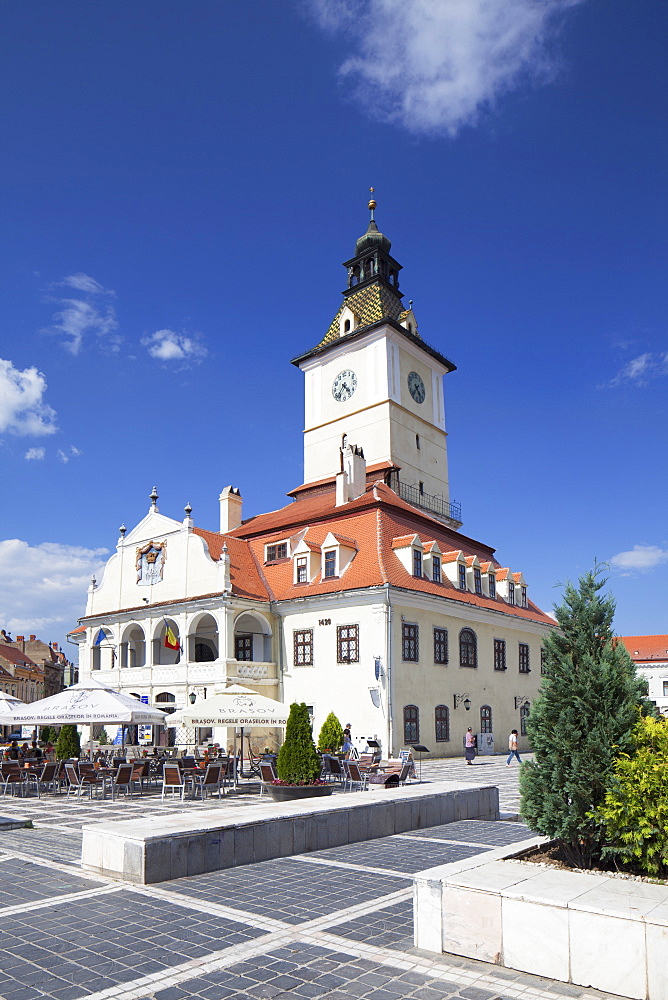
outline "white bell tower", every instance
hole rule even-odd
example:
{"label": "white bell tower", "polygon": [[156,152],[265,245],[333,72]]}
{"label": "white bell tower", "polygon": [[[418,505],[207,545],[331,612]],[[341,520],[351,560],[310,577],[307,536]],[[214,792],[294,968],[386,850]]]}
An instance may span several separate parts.
{"label": "white bell tower", "polygon": [[400,482],[407,499],[418,498],[416,502],[436,512],[441,504],[449,520],[458,520],[457,513],[449,510],[450,504],[443,388],[443,376],[457,367],[420,337],[412,308],[404,309],[397,277],[402,266],[390,256],[391,241],[378,230],[374,217],[375,201],[370,200],[371,219],[366,233],[357,241],[355,256],[344,264],[349,275],[343,302],[322,341],[312,350],[292,361],[305,373],[304,485],[334,476],[339,472],[341,440],[345,437],[363,450],[368,469],[377,466],[380,474],[391,474]]}

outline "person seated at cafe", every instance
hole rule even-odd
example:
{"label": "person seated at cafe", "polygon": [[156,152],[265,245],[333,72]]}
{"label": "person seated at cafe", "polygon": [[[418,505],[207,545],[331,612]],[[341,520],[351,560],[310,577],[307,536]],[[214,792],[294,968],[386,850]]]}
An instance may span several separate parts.
{"label": "person seated at cafe", "polygon": [[20,756],[20,752],[17,740],[12,740],[9,748],[7,752],[10,760],[18,760]]}
{"label": "person seated at cafe", "polygon": [[47,760],[52,761],[55,759],[55,749],[52,743],[48,741],[45,746],[44,751],[44,755]]}
{"label": "person seated at cafe", "polygon": [[30,755],[34,758],[41,760],[43,753],[36,740],[33,740],[31,744]]}
{"label": "person seated at cafe", "polygon": [[19,753],[19,757],[22,759],[26,759],[31,757],[31,753],[30,748],[27,742],[24,742],[21,747]]}

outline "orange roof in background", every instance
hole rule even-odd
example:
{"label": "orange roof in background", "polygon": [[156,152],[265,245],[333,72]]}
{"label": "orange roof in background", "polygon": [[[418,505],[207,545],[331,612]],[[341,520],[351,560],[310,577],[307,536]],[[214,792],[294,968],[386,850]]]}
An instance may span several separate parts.
{"label": "orange roof in background", "polygon": [[85,632],[87,628],[87,626],[83,625],[71,630],[66,634],[68,635],[72,635],[80,633]]}
{"label": "orange roof in background", "polygon": [[650,635],[648,636],[623,636],[617,637],[624,645],[634,661],[668,661],[668,635]]}

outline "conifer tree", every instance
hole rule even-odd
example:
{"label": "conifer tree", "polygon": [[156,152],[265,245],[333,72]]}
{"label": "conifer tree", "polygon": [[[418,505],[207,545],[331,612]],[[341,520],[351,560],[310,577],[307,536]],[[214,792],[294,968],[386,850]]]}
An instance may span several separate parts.
{"label": "conifer tree", "polygon": [[318,750],[323,751],[329,750],[335,752],[339,750],[343,742],[343,730],[339,720],[335,713],[330,712],[322,726],[318,739]]}
{"label": "conifer tree", "polygon": [[280,749],[277,760],[277,769],[279,780],[293,784],[311,784],[320,776],[321,764],[312,737],[310,717],[305,703],[292,703],[286,729],[285,740]]}
{"label": "conifer tree", "polygon": [[70,758],[78,758],[80,755],[80,739],[76,724],[72,725],[66,724],[61,727],[56,744],[55,749],[56,756],[58,760],[66,760]]}
{"label": "conifer tree", "polygon": [[598,566],[581,577],[577,588],[568,583],[562,604],[554,610],[560,630],[549,634],[544,641],[545,659],[541,691],[531,710],[527,730],[535,760],[524,764],[520,775],[521,815],[532,830],[558,840],[572,865],[588,869],[600,851],[602,835],[600,822],[591,814],[605,799],[617,755],[632,748],[632,734],[640,706],[647,714],[646,682],[638,676],[626,648],[614,639],[612,629],[615,606],[614,597],[599,594],[607,582]]}

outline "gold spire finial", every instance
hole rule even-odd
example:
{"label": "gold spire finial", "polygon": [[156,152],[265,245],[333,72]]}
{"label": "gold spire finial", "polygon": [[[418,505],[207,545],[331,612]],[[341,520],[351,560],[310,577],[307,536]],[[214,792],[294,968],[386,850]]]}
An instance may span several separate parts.
{"label": "gold spire finial", "polygon": [[[374,220],[374,211],[376,207],[376,200],[372,197],[368,203],[368,207],[371,212],[371,219]],[[370,191],[373,196],[374,191],[374,187],[370,187]]]}

